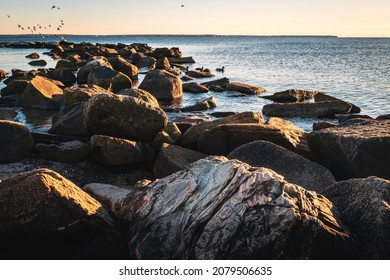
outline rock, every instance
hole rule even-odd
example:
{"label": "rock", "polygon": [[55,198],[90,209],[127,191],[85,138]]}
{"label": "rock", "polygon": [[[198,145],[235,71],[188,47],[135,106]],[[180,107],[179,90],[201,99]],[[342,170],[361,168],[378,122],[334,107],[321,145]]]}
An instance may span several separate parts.
{"label": "rock", "polygon": [[0,120],[0,163],[15,162],[20,160],[30,155],[31,153],[34,142],[32,137],[29,131],[26,126],[17,122],[4,120]]}
{"label": "rock", "polygon": [[111,64],[108,61],[105,57],[99,56],[97,57],[93,57],[93,59],[88,61],[87,62],[84,66],[80,67],[80,68],[77,75],[77,80],[79,84],[83,84],[87,83],[88,79],[89,73],[96,68],[103,66],[110,68],[112,68]]}
{"label": "rock", "polygon": [[350,120],[336,127],[313,132],[308,135],[309,146],[315,160],[330,169],[338,180],[359,177],[377,176],[383,178],[390,179],[390,153],[384,152],[390,150],[390,121],[356,119]]}
{"label": "rock", "polygon": [[99,86],[95,85],[87,86],[89,85],[83,84],[81,85],[73,86],[65,88],[63,92],[64,100],[65,104],[69,105],[84,102],[88,100],[93,96],[99,94],[111,94],[113,93]]}
{"label": "rock", "polygon": [[156,59],[139,52],[138,52],[130,55],[130,60],[139,68],[145,68],[154,69],[156,65]]}
{"label": "rock", "polygon": [[290,89],[281,92],[277,92],[270,96],[262,96],[263,98],[271,100],[275,102],[283,103],[286,102],[302,102],[302,101],[314,98],[314,96],[318,94],[318,91],[311,91],[295,89]]}
{"label": "rock", "polygon": [[101,135],[95,135],[91,137],[90,146],[91,144],[91,154],[92,158],[101,163],[111,166],[129,165],[131,164],[145,162],[150,161],[153,157],[153,152],[147,145],[124,139]]}
{"label": "rock", "polygon": [[385,115],[381,115],[376,118],[378,120],[390,120],[390,114],[383,114]]}
{"label": "rock", "polygon": [[167,176],[178,171],[182,170],[188,166],[192,163],[200,159],[207,157],[208,155],[195,151],[188,149],[175,145],[164,143],[161,148],[160,152],[157,157],[153,168],[154,174],[157,178],[162,178]]}
{"label": "rock", "polygon": [[219,125],[203,132],[198,140],[198,147],[199,151],[209,154],[220,155],[226,155],[242,145],[259,140],[263,140],[271,142],[297,153],[303,153],[300,150],[300,142],[304,141],[307,133],[303,131],[294,129],[282,128],[270,125],[251,123],[244,123],[236,124],[227,124]]}
{"label": "rock", "polygon": [[66,69],[70,71],[77,71],[78,69],[78,67],[75,61],[73,61],[66,59],[60,59],[62,60],[58,60],[57,65],[56,63],[55,69]]}
{"label": "rock", "polygon": [[238,112],[232,112],[228,111],[226,112],[220,111],[222,112],[214,112],[209,114],[217,118],[220,118],[225,117],[233,115],[238,114]]}
{"label": "rock", "polygon": [[182,134],[176,123],[168,123],[163,129],[163,130],[158,133],[153,141],[153,146],[156,151],[160,151],[161,146],[165,143],[174,144],[178,143],[180,139]]}
{"label": "rock", "polygon": [[190,70],[185,72],[185,75],[195,78],[203,78],[214,77],[215,75],[210,72],[206,71]]}
{"label": "rock", "polygon": [[167,124],[167,117],[163,110],[144,101],[138,98],[120,95],[110,95],[103,94],[96,95],[87,101],[84,110],[84,114],[87,125],[93,134],[99,134],[134,140],[140,140],[145,142],[152,141],[157,133]]}
{"label": "rock", "polygon": [[191,64],[195,63],[195,60],[191,57],[169,57],[169,61],[170,63],[185,64]]}
{"label": "rock", "polygon": [[322,122],[317,122],[313,123],[313,131],[316,131],[328,128],[335,127],[336,127],[336,124],[330,123],[331,122],[326,122],[320,121]]}
{"label": "rock", "polygon": [[119,210],[114,208],[115,204],[124,199],[131,192],[130,190],[111,185],[107,184],[97,183],[90,183],[84,186],[83,185],[83,190],[90,194],[94,197],[100,202],[104,204],[107,204],[111,206],[111,211],[113,212]]}
{"label": "rock", "polygon": [[0,107],[0,120],[14,120],[16,118],[17,114],[16,110],[13,108],[9,108],[5,107],[5,108]]}
{"label": "rock", "polygon": [[15,79],[13,80],[7,84],[7,86],[1,89],[1,97],[8,96],[19,94],[23,94],[23,93],[30,81],[26,80],[19,79]]}
{"label": "rock", "polygon": [[[181,77],[181,80],[184,81],[191,81],[195,79],[196,78],[193,78],[185,75]],[[184,88],[183,89],[184,91]]]}
{"label": "rock", "polygon": [[126,258],[127,253],[123,250],[124,238],[115,228],[112,219],[101,204],[75,185],[56,172],[46,169],[40,169],[29,172],[23,173],[0,183],[0,202],[2,206],[0,210],[0,244],[2,249],[0,253],[1,258],[12,259],[113,259]]}
{"label": "rock", "polygon": [[30,62],[27,64],[34,66],[46,66],[47,64],[48,63],[44,60],[35,60]]}
{"label": "rock", "polygon": [[211,90],[218,91],[222,91],[226,90],[229,84],[230,84],[230,80],[228,78],[224,77],[224,78],[219,79],[206,82],[200,84],[206,87]]}
{"label": "rock", "polygon": [[39,143],[35,144],[34,148],[37,152],[39,157],[42,158],[55,161],[67,163],[74,163],[79,162],[86,159],[89,154],[90,150],[89,149],[89,145],[84,143],[80,141],[74,141],[70,142],[64,142],[59,145],[55,144],[47,144]]}
{"label": "rock", "polygon": [[1,69],[0,70],[0,81],[3,79],[5,79],[8,73]]}
{"label": "rock", "polygon": [[67,107],[58,118],[52,120],[52,126],[48,132],[52,134],[61,135],[72,136],[85,137],[89,137],[89,131],[85,121],[84,112],[84,108],[85,104],[81,103],[71,107]]}
{"label": "rock", "polygon": [[132,64],[125,59],[119,56],[115,57],[109,57],[108,60],[109,62],[112,66],[114,70],[121,72],[126,75],[132,80],[138,80],[138,67]]}
{"label": "rock", "polygon": [[210,90],[208,88],[197,83],[193,82],[189,83],[184,83],[182,84],[183,88],[183,92],[198,93],[206,93]]}
{"label": "rock", "polygon": [[35,52],[30,54],[24,57],[27,57],[25,58],[35,59],[39,59],[40,57],[38,53]]}
{"label": "rock", "polygon": [[249,95],[256,95],[266,91],[264,88],[257,86],[247,84],[243,83],[233,82],[229,82],[231,83],[227,84],[226,90],[231,91],[235,91]]}
{"label": "rock", "polygon": [[330,96],[322,92],[318,92],[314,97],[315,102],[333,101],[338,101],[347,103],[351,105],[352,107],[350,112],[351,114],[360,113],[361,109],[357,106],[351,103],[343,101],[343,100]]}
{"label": "rock", "polygon": [[141,84],[140,84],[139,88],[147,91],[153,95],[158,101],[171,101],[177,99],[182,98],[183,93],[181,80],[176,76],[164,70],[155,70],[149,72],[145,77]]}
{"label": "rock", "polygon": [[351,119],[373,119],[373,118],[367,115],[353,114],[341,114],[336,116],[340,124],[341,123]]}
{"label": "rock", "polygon": [[170,49],[165,47],[163,48],[157,48],[153,51],[152,55],[157,58],[172,57],[178,57],[180,58],[182,54],[178,48],[172,48]]}
{"label": "rock", "polygon": [[91,71],[88,77],[88,86],[97,85],[113,92],[116,93],[123,89],[132,87],[132,82],[130,78],[122,73],[111,69],[107,67],[103,66],[102,67],[98,67]]}
{"label": "rock", "polygon": [[261,114],[253,112],[245,112],[233,115],[227,117],[212,121],[208,122],[204,122],[200,124],[191,127],[183,134],[181,144],[185,146],[191,146],[196,145],[198,139],[203,132],[207,130],[222,124],[245,123],[263,123],[264,120]]}
{"label": "rock", "polygon": [[222,157],[208,157],[192,164],[184,170],[151,183],[146,187],[134,188],[127,197],[115,206],[119,209],[118,218],[128,223],[129,248],[131,256],[140,259],[303,259],[346,258],[351,257],[347,248],[349,244],[349,232],[342,224],[336,211],[325,197],[284,181],[281,176],[266,168],[255,168],[236,160],[228,160]]}
{"label": "rock", "polygon": [[156,107],[159,107],[159,104],[156,98],[151,94],[145,90],[144,90],[137,88],[130,88],[128,89],[124,89],[118,92],[118,94],[138,98],[146,102],[151,104]]}
{"label": "rock", "polygon": [[352,179],[336,183],[323,190],[322,194],[328,198],[339,210],[342,220],[352,233],[356,235],[361,244],[360,251],[360,257],[364,259],[390,259],[390,206],[390,181],[375,177],[361,179]]}
{"label": "rock", "polygon": [[159,69],[168,70],[171,66],[167,57],[161,57],[163,58],[158,58],[156,61],[156,69]]}
{"label": "rock", "polygon": [[60,81],[67,85],[75,83],[77,80],[76,76],[74,75],[72,71],[65,68],[56,68],[51,74],[52,78]]}
{"label": "rock", "polygon": [[193,105],[187,106],[181,109],[182,113],[183,112],[195,111],[208,110],[217,106],[217,102],[216,98],[212,96],[212,97],[207,98],[199,101],[195,104]]}
{"label": "rock", "polygon": [[245,144],[232,151],[228,156],[229,159],[237,159],[253,166],[264,167],[271,169],[284,177],[288,182],[299,185],[308,190],[319,192],[326,187],[334,183],[335,183],[335,178],[329,170],[322,166],[282,147],[266,141],[259,140]]}
{"label": "rock", "polygon": [[36,77],[32,79],[24,91],[20,104],[20,106],[25,107],[41,109],[52,110],[58,110],[62,99],[63,90],[49,80],[40,76],[36,76]]}
{"label": "rock", "polygon": [[325,102],[304,103],[284,103],[268,104],[264,105],[262,110],[263,114],[270,116],[281,117],[300,117],[304,118],[319,117],[335,117],[336,114],[343,114],[350,113],[352,108],[351,104],[341,101],[323,101]]}

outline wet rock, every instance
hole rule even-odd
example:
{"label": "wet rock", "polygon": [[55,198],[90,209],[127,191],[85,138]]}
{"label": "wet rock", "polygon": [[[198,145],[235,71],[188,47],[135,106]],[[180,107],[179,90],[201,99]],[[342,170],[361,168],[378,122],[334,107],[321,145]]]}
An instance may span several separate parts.
{"label": "wet rock", "polygon": [[73,86],[65,88],[63,92],[64,100],[65,104],[68,105],[74,104],[87,101],[88,100],[93,96],[99,94],[111,94],[113,93],[99,86],[95,85],[91,85],[91,86],[84,84],[81,85]]}
{"label": "wet rock", "polygon": [[63,90],[51,81],[45,78],[37,76],[32,79],[25,89],[19,106],[25,107],[41,109],[52,110],[59,110],[62,99]]}
{"label": "wet rock", "polygon": [[132,64],[125,59],[119,56],[115,57],[112,57],[108,58],[109,63],[111,64],[114,70],[121,72],[126,75],[132,80],[138,80],[138,67]]}
{"label": "wet rock", "polygon": [[182,170],[188,166],[192,163],[200,159],[207,157],[208,155],[195,151],[188,149],[175,145],[164,143],[161,148],[160,152],[156,159],[153,170],[156,178],[162,178],[167,176],[178,171]]}
{"label": "wet rock", "polygon": [[5,107],[5,108],[0,107],[0,120],[14,120],[16,118],[17,114],[17,113],[14,108],[9,108]]}
{"label": "wet rock", "polygon": [[187,106],[181,109],[182,113],[183,112],[197,111],[208,110],[217,106],[217,102],[216,98],[212,96],[212,97],[207,98],[199,101],[195,104],[193,105]]}
{"label": "wet rock", "polygon": [[206,82],[200,84],[206,87],[211,90],[216,91],[222,91],[227,90],[228,85],[230,84],[230,80],[228,78],[224,77],[224,78],[219,79]]}
{"label": "wet rock", "polygon": [[[195,78],[190,77],[185,75],[186,76],[182,76],[181,79],[183,81],[191,81],[195,79]],[[184,92],[184,87],[183,90]]]}
{"label": "wet rock", "polygon": [[351,113],[352,105],[348,103],[341,101],[323,101],[325,102],[303,103],[284,103],[268,104],[264,105],[262,110],[263,114],[270,116],[281,117],[300,117],[304,118],[321,117],[332,117],[334,118],[336,114],[344,114]]}
{"label": "wet rock", "polygon": [[216,126],[205,131],[201,134],[198,140],[198,147],[199,151],[209,154],[220,155],[226,155],[242,145],[259,140],[263,140],[271,142],[297,153],[302,153],[300,150],[300,142],[304,141],[307,133],[301,130],[276,127],[276,126],[255,123],[250,124],[246,123],[236,124],[225,124]]}
{"label": "wet rock", "polygon": [[253,166],[264,167],[271,169],[284,177],[287,181],[301,186],[308,190],[319,192],[326,187],[336,182],[335,179],[331,172],[324,167],[282,147],[266,141],[259,140],[251,143],[245,144],[232,151],[228,156],[229,159],[237,159]]}
{"label": "wet rock", "polygon": [[113,92],[116,93],[123,89],[132,87],[132,82],[130,78],[122,73],[111,69],[107,67],[103,66],[102,67],[98,67],[91,71],[88,76],[88,86],[97,85]]}
{"label": "wet rock", "polygon": [[58,145],[56,144],[47,144],[39,143],[35,144],[34,148],[40,158],[61,162],[68,163],[75,163],[84,160],[88,157],[90,151],[89,149],[89,145],[84,143],[80,141],[73,141],[71,142],[65,142]]}
{"label": "wet rock", "polygon": [[84,114],[86,122],[92,134],[99,134],[134,140],[140,140],[146,142],[152,141],[157,133],[167,124],[167,117],[163,110],[144,101],[138,98],[120,95],[96,95],[87,101],[84,110]]}
{"label": "wet rock", "polygon": [[208,88],[197,83],[193,82],[191,83],[184,83],[182,84],[184,93],[185,92],[196,93],[206,93],[210,90]]}
{"label": "wet rock", "polygon": [[390,114],[383,114],[385,115],[381,115],[376,118],[378,120],[390,120]]}
{"label": "wet rock", "polygon": [[137,88],[130,88],[128,89],[124,89],[118,92],[118,94],[138,98],[144,101],[153,105],[154,106],[159,107],[159,104],[156,98],[151,94],[145,90],[144,90]]}
{"label": "wet rock", "polygon": [[373,118],[367,115],[353,114],[341,114],[336,116],[340,124],[341,123],[351,119],[373,119]]}
{"label": "wet rock", "polygon": [[360,113],[361,111],[361,109],[357,106],[349,102],[346,102],[342,100],[332,96],[330,96],[322,92],[318,92],[314,97],[315,102],[335,101],[338,101],[347,103],[351,105],[352,107],[350,111],[351,114]]}
{"label": "wet rock", "polygon": [[56,172],[46,169],[40,169],[21,174],[6,180],[0,183],[0,202],[2,206],[0,210],[0,228],[1,258],[12,259],[113,259],[126,258],[126,253],[123,249],[124,239],[113,225],[113,221],[101,204],[75,185]]}
{"label": "wet rock", "polygon": [[375,177],[360,179],[352,179],[336,183],[323,190],[322,194],[328,198],[339,210],[342,220],[352,233],[356,235],[361,245],[359,249],[361,258],[366,259],[389,259],[390,257],[390,200],[390,181]]}
{"label": "wet rock", "polygon": [[245,112],[226,117],[216,120],[202,123],[191,127],[183,134],[181,144],[185,146],[196,146],[198,139],[203,132],[207,130],[222,124],[245,123],[263,123],[264,120],[261,114],[253,112]]}
{"label": "wet rock", "polygon": [[23,94],[23,93],[30,81],[22,79],[15,79],[13,80],[7,84],[7,86],[1,89],[1,97],[8,96],[19,94]]}
{"label": "wet rock", "polygon": [[352,119],[336,127],[313,132],[308,135],[308,142],[314,158],[316,161],[325,166],[333,173],[338,180],[356,177],[361,177],[376,176],[390,179],[390,153],[384,152],[390,150],[390,121],[386,120],[374,120]]}
{"label": "wet rock", "polygon": [[61,135],[72,136],[85,137],[89,137],[89,131],[85,121],[84,112],[84,108],[85,104],[81,103],[74,106],[68,107],[62,111],[60,116],[53,118],[52,122],[52,126],[48,132],[52,134]]}
{"label": "wet rock", "polygon": [[79,84],[86,84],[88,81],[88,77],[90,72],[96,68],[104,66],[110,68],[112,68],[111,64],[108,61],[105,57],[99,56],[95,57],[87,62],[84,66],[80,67],[80,68],[77,75],[77,80]]}
{"label": "wet rock", "polygon": [[29,131],[26,126],[17,122],[4,120],[0,120],[0,163],[11,162],[18,161],[30,155],[32,151],[32,149],[34,142],[32,137]]}
{"label": "wet rock", "polygon": [[101,135],[95,135],[91,137],[90,146],[91,144],[91,154],[92,158],[101,163],[111,166],[115,166],[126,165],[150,161],[153,157],[153,152],[147,145],[124,139]]}
{"label": "wet rock", "polygon": [[195,60],[191,57],[169,57],[169,61],[170,63],[185,64],[191,64],[195,63]]}
{"label": "wet rock", "polygon": [[276,102],[282,103],[287,102],[301,102],[305,100],[311,99],[318,94],[318,91],[311,91],[295,89],[290,89],[281,92],[277,92],[270,96],[262,96],[262,98],[268,99],[273,101]]}
{"label": "wet rock", "polygon": [[35,60],[30,62],[27,64],[34,66],[46,66],[47,64],[48,63],[44,60]]}
{"label": "wet rock", "polygon": [[75,83],[77,80],[75,75],[72,71],[65,68],[58,68],[51,72],[51,77],[56,80],[58,80],[62,82],[67,85],[69,85]]}
{"label": "wet rock", "polygon": [[190,70],[185,72],[185,75],[195,78],[205,78],[214,77],[215,75],[208,71],[207,71]]}
{"label": "wet rock", "polygon": [[226,87],[226,90],[231,91],[235,91],[248,95],[256,95],[262,93],[266,91],[265,89],[259,86],[251,85],[243,83],[234,82],[230,82]]}
{"label": "wet rock", "polygon": [[27,57],[25,58],[35,59],[39,59],[40,57],[38,53],[35,52],[30,54],[24,57]]}
{"label": "wet rock", "polygon": [[158,101],[170,101],[182,98],[183,92],[181,79],[176,76],[164,70],[155,70],[149,72],[145,77],[141,84],[140,84],[139,88],[147,91],[153,95]]}
{"label": "wet rock", "polygon": [[225,117],[233,115],[238,114],[238,112],[231,112],[227,111],[229,112],[214,112],[209,114],[213,116],[215,116],[213,117],[220,118]]}
{"label": "wet rock", "polygon": [[184,170],[149,184],[148,186],[135,188],[122,202],[116,204],[119,210],[118,217],[129,224],[128,236],[131,236],[129,247],[131,255],[140,259],[303,259],[326,258],[348,258],[348,231],[342,224],[336,211],[325,197],[284,181],[281,176],[268,169],[262,168],[255,168],[236,160],[228,160],[222,157],[208,157],[191,165]]}
{"label": "wet rock", "polygon": [[156,61],[156,69],[159,69],[168,70],[171,66],[167,57],[161,57],[163,58],[158,58]]}

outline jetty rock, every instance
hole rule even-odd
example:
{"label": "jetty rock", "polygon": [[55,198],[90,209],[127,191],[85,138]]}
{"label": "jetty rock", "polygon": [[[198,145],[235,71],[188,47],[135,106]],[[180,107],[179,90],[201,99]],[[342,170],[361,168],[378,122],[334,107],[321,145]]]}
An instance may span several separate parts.
{"label": "jetty rock", "polygon": [[44,60],[34,60],[28,63],[28,64],[32,66],[46,66],[47,64],[48,63]]}
{"label": "jetty rock", "polygon": [[60,81],[66,85],[70,85],[74,84],[77,80],[76,75],[71,70],[64,68],[56,68],[58,69],[54,69],[50,74],[51,78]]}
{"label": "jetty rock", "polygon": [[48,132],[52,134],[70,136],[85,137],[89,137],[90,135],[86,122],[84,114],[84,109],[85,103],[81,103],[69,106],[68,106],[63,110],[59,112],[52,117],[52,125]]}
{"label": "jetty rock", "polygon": [[24,91],[30,82],[29,80],[25,79],[12,79],[5,87],[1,89],[1,95],[2,97],[14,95],[22,95]]}
{"label": "jetty rock", "polygon": [[116,57],[109,57],[108,60],[111,65],[112,65],[113,69],[122,73],[126,75],[132,80],[138,80],[138,76],[139,70],[138,72],[138,67],[132,64],[122,57],[118,56]]}
{"label": "jetty rock", "polygon": [[122,235],[116,230],[112,219],[101,204],[77,186],[57,173],[48,169],[39,169],[14,176],[0,183],[0,234],[0,242],[1,248],[0,255],[2,259],[115,259],[126,258],[127,253],[123,249],[126,243]]}
{"label": "jetty rock", "polygon": [[373,176],[366,178],[352,179],[335,183],[322,191],[321,193],[329,199],[339,210],[342,219],[345,224],[357,237],[360,244],[359,249],[359,257],[363,259],[390,259],[390,181]]}
{"label": "jetty rock", "polygon": [[87,63],[79,69],[77,76],[77,80],[79,84],[86,84],[88,81],[88,77],[90,72],[96,68],[103,66],[113,69],[111,65],[105,57],[101,56],[96,56],[91,59],[87,60]]}
{"label": "jetty rock", "polygon": [[35,52],[30,54],[24,57],[27,57],[25,58],[35,59],[39,59],[40,57],[41,56],[37,53]]}
{"label": "jetty rock", "polygon": [[155,70],[148,72],[141,84],[140,83],[139,88],[147,91],[153,95],[158,101],[170,101],[182,98],[183,94],[182,82],[180,78],[164,70]]}
{"label": "jetty rock", "polygon": [[154,106],[159,107],[159,104],[157,99],[150,93],[145,90],[144,90],[137,88],[126,88],[128,89],[124,89],[118,92],[119,95],[123,95],[133,97],[138,98]]}
{"label": "jetty rock", "polygon": [[387,179],[390,179],[390,145],[390,120],[352,119],[341,124],[336,127],[324,129],[310,133],[308,136],[308,143],[314,160],[328,168],[338,180],[360,177],[376,176]]}
{"label": "jetty rock", "polygon": [[100,94],[92,97],[85,103],[84,112],[84,116],[86,123],[91,135],[97,134],[110,136],[132,140],[140,140],[146,142],[152,141],[156,135],[168,122],[167,116],[163,110],[159,107],[155,106],[140,99],[128,96],[120,95],[114,95]]}
{"label": "jetty rock", "polygon": [[20,123],[12,121],[4,120],[0,120],[0,163],[15,162],[20,160],[30,155],[31,154],[34,143],[33,139],[31,134],[26,126]]}
{"label": "jetty rock", "polygon": [[64,101],[65,105],[70,105],[79,103],[84,102],[88,100],[93,96],[99,94],[113,94],[112,92],[99,86],[95,85],[80,84],[82,85],[78,85],[67,87],[63,90]]}
{"label": "jetty rock", "polygon": [[301,102],[305,100],[311,99],[319,93],[318,91],[312,91],[296,89],[291,89],[280,92],[277,92],[272,95],[268,96],[262,96],[262,98],[268,99],[278,103],[289,102]]}
{"label": "jetty rock", "polygon": [[73,61],[69,59],[60,59],[62,60],[58,60],[56,65],[55,68],[56,69],[66,69],[72,71],[76,71],[78,70],[78,66],[75,61]]}
{"label": "jetty rock", "polygon": [[121,72],[116,71],[110,68],[105,66],[101,66],[94,69],[89,73],[88,78],[88,86],[97,85],[113,92],[116,93],[123,89],[132,87],[132,82],[130,78],[126,75]]}
{"label": "jetty rock", "polygon": [[348,230],[339,219],[337,211],[328,199],[321,195],[285,181],[283,177],[269,169],[252,167],[237,160],[229,160],[223,157],[207,157],[192,164],[183,170],[146,185],[142,184],[134,187],[124,200],[117,197],[111,188],[111,209],[117,209],[117,218],[127,225],[128,231],[130,256],[139,259],[310,259],[351,258],[349,247],[351,243]]}

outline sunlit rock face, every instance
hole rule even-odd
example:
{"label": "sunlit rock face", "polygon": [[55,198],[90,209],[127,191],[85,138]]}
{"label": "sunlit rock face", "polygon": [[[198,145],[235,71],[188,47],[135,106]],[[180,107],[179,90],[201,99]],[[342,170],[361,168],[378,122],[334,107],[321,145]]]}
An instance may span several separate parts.
{"label": "sunlit rock face", "polygon": [[124,239],[115,229],[111,218],[101,204],[77,186],[57,173],[48,169],[38,169],[12,177],[0,183],[0,242],[1,248],[0,257],[7,259],[113,259],[126,257],[126,253],[122,248],[124,244]]}
{"label": "sunlit rock face", "polygon": [[237,160],[229,160],[223,157],[208,157],[191,164],[188,168],[145,186],[136,187],[124,200],[116,201],[115,208],[121,220],[128,224],[129,247],[131,256],[140,259],[281,259],[348,258],[349,233],[339,220],[337,211],[328,199],[323,196],[286,182],[283,177],[266,168],[254,168]]}

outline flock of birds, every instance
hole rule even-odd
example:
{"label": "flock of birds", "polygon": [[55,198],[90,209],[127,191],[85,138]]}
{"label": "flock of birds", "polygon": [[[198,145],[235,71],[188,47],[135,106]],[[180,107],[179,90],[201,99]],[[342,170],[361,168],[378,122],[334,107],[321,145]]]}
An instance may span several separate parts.
{"label": "flock of birds", "polygon": [[[42,35],[42,33],[48,33],[43,31],[50,29],[54,27],[56,31],[61,31],[62,28],[65,24],[63,20],[61,18],[59,24],[54,26],[54,25],[49,24],[46,26],[39,24],[34,25],[30,26],[23,26],[20,24],[16,24],[17,28],[24,31],[26,29],[30,31],[33,35],[36,33],[38,33],[40,35]],[[51,10],[60,10],[60,7],[58,6],[52,5]],[[11,15],[7,14],[8,19],[11,19]]]}

